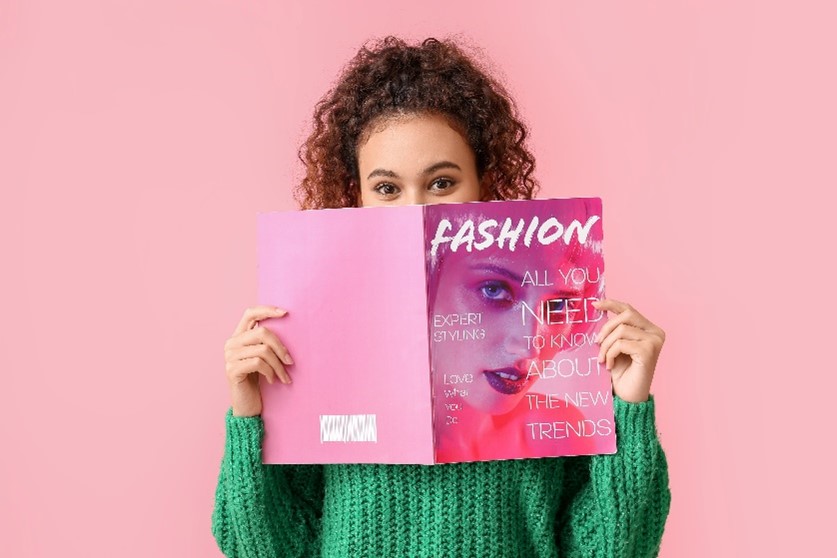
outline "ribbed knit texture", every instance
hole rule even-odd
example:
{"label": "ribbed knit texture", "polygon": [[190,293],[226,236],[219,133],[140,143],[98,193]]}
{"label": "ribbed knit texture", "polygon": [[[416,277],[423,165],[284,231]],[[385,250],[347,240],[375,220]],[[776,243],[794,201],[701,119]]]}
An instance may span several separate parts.
{"label": "ribbed knit texture", "polygon": [[628,403],[614,397],[618,452],[613,455],[512,460],[438,465],[262,465],[261,445],[264,429],[261,417],[234,417],[229,409],[226,416],[226,444],[217,487],[211,530],[224,554],[232,558],[319,556],[326,558],[356,557],[657,557],[670,502],[667,463],[656,433],[653,398],[644,403]]}

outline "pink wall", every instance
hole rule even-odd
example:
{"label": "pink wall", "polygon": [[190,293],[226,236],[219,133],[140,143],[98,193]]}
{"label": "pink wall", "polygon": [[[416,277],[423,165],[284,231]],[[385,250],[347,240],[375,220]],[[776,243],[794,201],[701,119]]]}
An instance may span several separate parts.
{"label": "pink wall", "polygon": [[674,496],[662,557],[821,555],[832,534],[823,511],[835,498],[834,461],[824,455],[834,439],[830,398],[836,386],[830,340],[834,314],[832,257],[819,252],[828,231],[833,239],[836,130],[833,9],[827,4],[743,1],[543,2],[518,10],[507,2],[424,1],[398,8],[392,2],[369,2],[363,7],[228,2],[127,2],[0,0],[0,183],[2,190],[3,419],[0,423],[0,554],[23,557],[82,556],[165,557],[218,556],[209,527],[227,403],[222,347],[245,307],[255,302],[255,213],[291,207],[289,186],[300,171],[294,156],[312,106],[364,38],[390,32],[414,38],[464,31],[499,66],[530,125],[545,196],[598,195],[605,200],[609,295],[632,303],[669,333],[654,385]]}

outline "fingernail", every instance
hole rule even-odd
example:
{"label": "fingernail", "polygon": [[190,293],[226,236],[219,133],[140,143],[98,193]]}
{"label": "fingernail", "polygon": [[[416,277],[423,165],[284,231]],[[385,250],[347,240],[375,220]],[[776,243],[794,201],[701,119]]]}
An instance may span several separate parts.
{"label": "fingernail", "polygon": [[287,354],[284,359],[284,363],[288,365],[293,365],[294,363],[294,361],[293,360],[289,354]]}

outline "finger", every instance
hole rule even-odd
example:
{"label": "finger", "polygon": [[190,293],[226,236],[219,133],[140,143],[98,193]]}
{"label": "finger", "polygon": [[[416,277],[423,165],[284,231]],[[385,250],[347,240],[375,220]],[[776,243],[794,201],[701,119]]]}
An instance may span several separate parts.
{"label": "finger", "polygon": [[281,308],[273,306],[262,305],[260,306],[250,307],[245,310],[241,319],[234,331],[232,336],[238,335],[249,329],[253,328],[258,320],[276,317],[281,317],[287,314],[287,311]]}
{"label": "finger", "polygon": [[609,334],[602,340],[600,347],[598,359],[599,363],[603,362],[609,348],[619,339],[632,340],[644,340],[650,334],[638,328],[625,323],[621,323]]}
{"label": "finger", "polygon": [[617,357],[621,354],[625,354],[631,357],[632,360],[643,362],[646,360],[643,356],[645,352],[645,342],[634,340],[619,339],[611,345],[606,355],[606,369],[611,370]]}
{"label": "finger", "polygon": [[285,365],[293,365],[293,360],[288,350],[278,337],[272,331],[265,327],[260,325],[256,325],[251,329],[246,330],[228,339],[225,344],[225,351],[252,344],[265,343],[271,346]]}
{"label": "finger", "polygon": [[600,299],[602,300],[592,301],[592,305],[597,308],[617,314],[629,308],[629,304],[613,299]]}
{"label": "finger", "polygon": [[284,383],[291,383],[290,377],[282,363],[279,360],[272,348],[266,344],[261,343],[253,345],[248,345],[229,351],[227,357],[229,363],[238,360],[243,360],[252,357],[256,357],[266,362],[276,376]]}
{"label": "finger", "polygon": [[241,360],[237,360],[228,364],[228,374],[231,381],[239,383],[247,380],[253,373],[258,373],[264,376],[269,384],[273,384],[277,378],[274,370],[269,366],[267,362],[258,357],[250,357]]}
{"label": "finger", "polygon": [[[618,315],[622,312],[627,309],[626,304],[610,299],[604,299],[602,300],[594,301],[591,303],[593,307],[605,314],[609,311]],[[600,343],[619,324],[615,317],[611,317],[601,328],[595,340],[596,343]]]}
{"label": "finger", "polygon": [[246,309],[242,317],[233,334],[235,336],[256,326],[259,320],[275,317],[281,317],[287,314],[287,310],[274,306],[262,305],[260,306],[250,307]]}
{"label": "finger", "polygon": [[271,348],[284,365],[292,365],[294,362],[287,348],[277,336],[270,330],[264,326],[260,325],[230,340],[230,348],[234,348],[249,345],[253,345],[263,343],[271,347]]}
{"label": "finger", "polygon": [[635,309],[629,305],[615,301],[600,301],[598,302],[593,302],[594,307],[601,309],[607,309],[607,303],[611,302],[615,303],[611,308],[617,309],[622,308],[617,315],[606,322],[602,327],[596,341],[599,342],[603,339],[621,323],[625,323],[653,333],[660,329],[652,323]]}

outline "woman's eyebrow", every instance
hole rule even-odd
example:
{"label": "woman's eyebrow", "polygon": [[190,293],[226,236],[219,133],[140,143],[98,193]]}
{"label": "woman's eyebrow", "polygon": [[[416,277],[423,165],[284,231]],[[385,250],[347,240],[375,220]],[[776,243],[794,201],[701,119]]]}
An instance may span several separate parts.
{"label": "woman's eyebrow", "polygon": [[368,179],[370,179],[376,176],[381,176],[391,178],[400,178],[398,174],[393,171],[380,168],[374,170],[369,174]]}
{"label": "woman's eyebrow", "polygon": [[562,299],[583,298],[583,293],[575,290],[560,290],[552,293],[555,299]]}
{"label": "woman's eyebrow", "polygon": [[[424,175],[428,175],[444,168],[452,168],[461,171],[461,167],[458,165],[450,161],[440,161],[426,168],[422,173]],[[401,178],[398,174],[391,170],[379,168],[372,171],[367,178],[368,180],[376,176],[381,176],[391,178]]]}
{"label": "woman's eyebrow", "polygon": [[492,272],[509,278],[513,280],[518,284],[522,284],[523,276],[519,275],[512,271],[504,267],[492,264],[480,264],[471,266],[472,270]]}
{"label": "woman's eyebrow", "polygon": [[424,175],[428,175],[438,170],[445,168],[453,168],[457,170],[461,170],[461,168],[456,164],[450,161],[441,161],[430,166],[426,168],[423,172]]}

